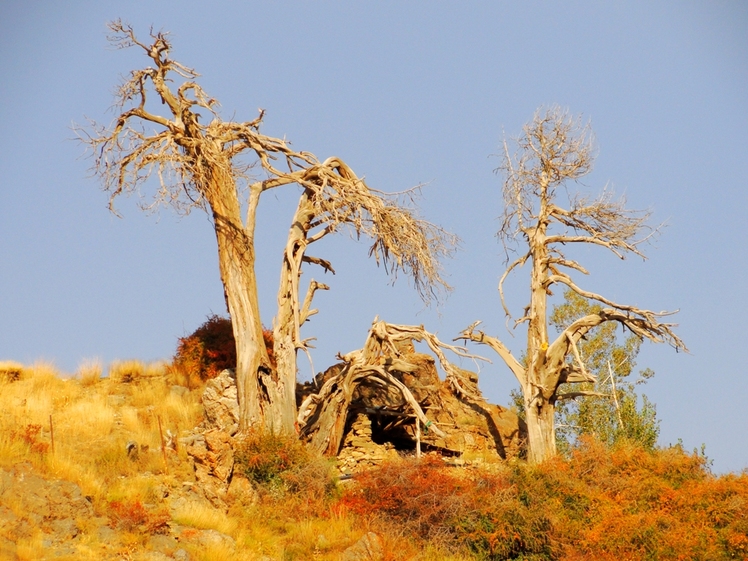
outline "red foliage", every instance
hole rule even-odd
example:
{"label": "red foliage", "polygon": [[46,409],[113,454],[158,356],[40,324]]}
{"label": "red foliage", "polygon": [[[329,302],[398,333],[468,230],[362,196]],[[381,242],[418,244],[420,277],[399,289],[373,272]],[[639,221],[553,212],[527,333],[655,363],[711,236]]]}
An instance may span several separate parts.
{"label": "red foliage", "polygon": [[573,452],[571,459],[557,458],[538,466],[519,463],[500,466],[495,471],[447,469],[437,461],[392,464],[357,476],[354,485],[347,490],[332,512],[349,512],[366,517],[371,523],[387,525],[450,549],[466,548],[482,559],[658,560],[725,559],[748,559],[748,473],[716,477],[708,471],[704,457],[687,453],[678,447],[652,451],[626,445],[612,450],[589,439]]}
{"label": "red foliage", "polygon": [[168,529],[169,516],[165,512],[153,511],[147,510],[141,502],[137,501],[112,501],[109,505],[109,510],[110,526],[115,529],[129,532],[138,531],[149,534],[160,533],[165,533]]}
{"label": "red foliage", "polygon": [[[230,319],[221,317],[214,314],[208,317],[206,321],[191,334],[186,337],[180,338],[173,361],[174,367],[180,370],[190,378],[196,378],[203,381],[216,377],[222,370],[236,367],[236,346]],[[275,367],[273,352],[273,337],[271,329],[264,329],[263,334],[263,339],[270,357],[271,365]]]}
{"label": "red foliage", "polygon": [[40,440],[42,427],[38,424],[27,424],[22,429],[13,431],[11,435],[12,439],[20,441],[27,445],[32,453],[43,454],[48,453],[50,446],[50,444]]}

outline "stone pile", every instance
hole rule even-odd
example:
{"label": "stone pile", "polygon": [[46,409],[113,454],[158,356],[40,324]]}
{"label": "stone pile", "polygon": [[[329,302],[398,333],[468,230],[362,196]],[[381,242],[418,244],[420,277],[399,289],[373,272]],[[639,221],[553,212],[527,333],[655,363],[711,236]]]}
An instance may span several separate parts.
{"label": "stone pile", "polygon": [[389,442],[378,444],[372,440],[372,422],[368,415],[359,412],[355,417],[346,435],[340,452],[338,456],[338,468],[341,473],[350,473],[357,470],[369,468],[381,464],[384,460],[396,458],[398,453],[393,444]]}
{"label": "stone pile", "polygon": [[[344,474],[367,468],[400,454],[414,454],[419,439],[423,453],[431,452],[452,458],[461,463],[464,456],[475,458],[511,458],[520,454],[525,428],[518,416],[506,408],[486,402],[478,388],[478,376],[474,373],[460,369],[460,389],[440,379],[432,356],[411,351],[400,358],[417,368],[412,372],[394,372],[395,376],[409,389],[422,408],[429,422],[417,427],[413,412],[396,387],[375,382],[363,382],[356,390],[349,408],[349,415],[346,430],[338,456],[340,469]],[[321,387],[329,376],[339,373],[342,365],[336,365],[320,375],[306,388]],[[440,436],[429,426],[436,426],[445,436]]]}

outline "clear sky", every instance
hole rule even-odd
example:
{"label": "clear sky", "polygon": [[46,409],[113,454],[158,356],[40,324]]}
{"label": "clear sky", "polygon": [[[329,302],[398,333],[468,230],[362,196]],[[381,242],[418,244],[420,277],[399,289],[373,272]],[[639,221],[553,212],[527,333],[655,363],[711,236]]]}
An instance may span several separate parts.
{"label": "clear sky", "polygon": [[[168,360],[179,337],[191,332],[211,313],[225,313],[211,223],[200,211],[180,220],[168,209],[151,216],[139,211],[136,198],[118,202],[121,219],[112,215],[70,126],[90,118],[109,123],[113,89],[123,74],[148,63],[140,51],[108,48],[104,23],[121,16],[145,37],[150,26],[172,32],[175,58],[199,71],[204,90],[221,101],[224,119],[252,120],[260,106],[267,110],[264,133],[288,138],[297,149],[343,158],[375,188],[392,192],[425,182],[422,215],[461,236],[461,251],[444,266],[455,291],[439,308],[424,308],[404,276],[394,283],[366,257],[368,246],[343,235],[314,251],[333,262],[337,276],[310,274],[333,288],[317,296],[319,311],[302,335],[318,338],[313,367],[318,371],[334,362],[334,354],[359,348],[375,315],[394,323],[421,323],[447,341],[476,319],[520,355],[523,336],[508,334],[496,289],[505,259],[495,236],[501,211],[501,178],[493,173],[503,135],[516,135],[541,104],[559,104],[591,121],[600,151],[594,171],[579,188],[594,193],[608,183],[635,208],[651,208],[654,222],[668,225],[647,251],[649,259],[619,260],[599,249],[577,254],[592,274],[578,283],[615,300],[655,310],[677,310],[678,332],[692,352],[679,355],[666,346],[645,345],[637,366],[657,372],[644,391],[657,405],[663,446],[681,439],[689,450],[704,444],[717,472],[736,471],[748,466],[748,380],[745,355],[748,177],[745,171],[748,123],[748,4],[739,1],[603,2],[289,2],[97,1],[58,2],[5,0],[0,11],[0,360],[50,360],[71,374],[83,358]],[[262,313],[266,324],[272,323],[281,253],[297,193],[293,187],[262,199],[258,255]],[[489,399],[506,405],[515,382],[509,372],[487,348],[473,348],[494,361],[481,369],[481,386]],[[527,297],[527,270],[521,270],[507,286],[515,313]],[[301,376],[308,379],[312,368],[301,356]]]}

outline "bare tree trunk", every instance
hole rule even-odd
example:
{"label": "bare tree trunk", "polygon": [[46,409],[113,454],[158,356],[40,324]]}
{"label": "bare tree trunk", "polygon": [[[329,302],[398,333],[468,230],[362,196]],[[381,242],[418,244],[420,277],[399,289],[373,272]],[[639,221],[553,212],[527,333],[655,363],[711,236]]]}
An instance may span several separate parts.
{"label": "bare tree trunk", "polygon": [[[556,383],[547,375],[546,354],[549,345],[547,329],[547,302],[548,254],[546,246],[546,224],[540,220],[528,236],[532,255],[531,296],[529,318],[527,352],[528,362],[526,388],[524,388],[526,419],[528,430],[528,458],[531,463],[540,463],[556,454],[554,418],[555,405],[551,400],[555,393]],[[540,215],[546,212],[547,201],[548,179],[543,175],[541,182]]]}
{"label": "bare tree trunk", "polygon": [[214,178],[214,183],[221,181],[232,181],[232,187],[220,186],[210,190],[211,196],[210,204],[212,209],[218,248],[219,268],[227,304],[231,318],[237,353],[236,375],[240,413],[240,430],[245,431],[254,426],[281,429],[281,420],[274,415],[272,404],[276,397],[270,382],[273,375],[262,335],[262,326],[256,287],[254,250],[250,232],[246,231],[242,222],[238,200],[235,196],[227,196],[235,191],[232,178],[227,177]]}
{"label": "bare tree trunk", "polygon": [[[555,404],[538,396],[525,401],[525,406],[528,435],[528,462],[535,464],[540,463],[556,455],[556,445],[554,423]],[[533,392],[525,392],[526,396],[532,396]]]}
{"label": "bare tree trunk", "polygon": [[300,198],[289,233],[282,264],[277,301],[278,309],[273,324],[273,347],[277,377],[277,390],[282,397],[279,408],[276,412],[284,430],[296,428],[296,400],[295,395],[297,371],[297,350],[301,346],[300,331],[301,324],[305,321],[309,311],[301,309],[299,294],[299,282],[301,274],[301,266],[307,244],[307,236],[315,211],[309,199],[310,192],[307,190]]}

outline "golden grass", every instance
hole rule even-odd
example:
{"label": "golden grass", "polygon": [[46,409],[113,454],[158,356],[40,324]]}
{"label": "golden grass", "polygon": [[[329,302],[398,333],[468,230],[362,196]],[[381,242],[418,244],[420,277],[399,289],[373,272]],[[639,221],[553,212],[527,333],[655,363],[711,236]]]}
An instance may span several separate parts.
{"label": "golden grass", "polygon": [[159,378],[165,378],[168,373],[168,364],[162,361],[158,361],[146,363],[139,360],[126,360],[122,361],[113,361],[109,367],[109,379],[113,382],[120,384],[135,383],[150,379]]}
{"label": "golden grass", "polygon": [[69,440],[71,444],[78,443],[77,449],[81,443],[86,442],[89,446],[108,439],[114,428],[115,424],[116,411],[107,401],[106,396],[99,394],[87,394],[72,402],[59,414],[55,416],[56,431],[60,437]]}
{"label": "golden grass", "polygon": [[[163,364],[128,360],[112,364],[109,378],[101,377],[100,361],[89,360],[81,362],[74,378],[66,379],[48,362],[37,362],[30,366],[0,364],[23,373],[10,383],[0,376],[0,466],[7,468],[21,462],[29,462],[40,475],[76,482],[85,496],[91,497],[97,516],[106,516],[115,501],[165,506],[164,492],[173,493],[182,488],[182,482],[194,480],[194,473],[183,446],[176,453],[169,449],[167,467],[160,449],[159,418],[165,435],[168,431],[177,435],[198,425],[203,418],[199,389],[182,394],[171,389],[173,378],[167,375]],[[214,530],[232,536],[237,542],[236,551],[222,544],[194,547],[185,543],[193,559],[234,561],[259,558],[337,560],[343,551],[366,532],[348,516],[328,514],[303,516],[298,513],[298,498],[268,496],[253,507],[230,506],[228,513],[198,501],[185,503],[173,514],[173,521],[189,529]],[[147,548],[147,537],[136,532],[118,532],[118,547],[100,543],[93,527],[89,533],[83,520],[83,534],[71,559],[93,560],[105,556],[104,548],[121,550],[125,558],[137,559]],[[38,559],[46,554],[38,534],[18,542],[19,559]],[[138,443],[138,458],[129,457],[125,447],[130,440]],[[50,415],[54,432],[55,448],[51,450]],[[401,553],[408,548],[396,543],[393,548]],[[387,559],[416,558],[392,554]],[[24,440],[24,431],[31,435],[30,442]],[[148,445],[148,450],[140,450],[140,445]]]}
{"label": "golden grass", "polygon": [[209,505],[204,502],[190,501],[174,513],[173,520],[182,525],[200,529],[212,529],[227,535],[233,535],[238,527],[238,523],[236,519],[230,517],[224,512]]}
{"label": "golden grass", "polygon": [[18,539],[16,543],[16,556],[19,561],[35,561],[44,558],[45,549],[43,542],[43,535],[40,530],[36,530],[31,536]]}
{"label": "golden grass", "polygon": [[143,377],[146,367],[142,361],[136,360],[127,360],[123,361],[115,361],[110,364],[109,369],[109,379],[112,383],[121,384],[134,382]]}
{"label": "golden grass", "polygon": [[14,361],[0,361],[0,382],[11,382],[20,380],[24,373],[24,368],[22,364]]}
{"label": "golden grass", "polygon": [[85,387],[96,385],[100,380],[102,375],[103,367],[101,360],[97,358],[88,358],[90,359],[85,359],[79,364],[76,376],[80,381],[81,385]]}

